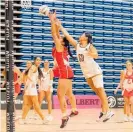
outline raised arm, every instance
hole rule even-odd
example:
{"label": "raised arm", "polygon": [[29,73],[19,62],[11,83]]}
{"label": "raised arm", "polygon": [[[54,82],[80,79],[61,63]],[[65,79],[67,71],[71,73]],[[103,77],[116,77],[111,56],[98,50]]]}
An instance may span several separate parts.
{"label": "raised arm", "polygon": [[91,44],[89,50],[89,56],[93,57],[91,58],[97,59],[98,57],[98,53],[96,48]]}
{"label": "raised arm", "polygon": [[[77,42],[67,31],[60,23],[60,29],[64,35],[70,43],[73,47],[74,46],[75,49],[77,46]],[[58,21],[58,23],[59,23],[59,22]]]}
{"label": "raised arm", "polygon": [[57,48],[60,47],[61,43],[59,37],[60,39],[59,30],[56,24],[56,14],[55,13],[53,14],[49,14],[49,16],[51,24],[51,32],[55,45]]}

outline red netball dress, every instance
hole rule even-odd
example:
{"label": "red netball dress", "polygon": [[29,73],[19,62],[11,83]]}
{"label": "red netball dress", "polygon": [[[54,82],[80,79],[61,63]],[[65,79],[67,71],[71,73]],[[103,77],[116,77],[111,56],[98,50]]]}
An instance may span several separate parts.
{"label": "red netball dress", "polygon": [[[17,82],[14,86],[15,93],[18,93],[19,95],[20,91],[20,84],[18,83]],[[14,74],[14,82],[18,80],[18,75],[15,71]]]}
{"label": "red netball dress", "polygon": [[123,85],[124,91],[123,96],[128,97],[129,97],[133,96],[133,70],[131,75],[128,75],[128,71],[126,71],[125,79],[123,83]]}
{"label": "red netball dress", "polygon": [[66,47],[65,49],[64,47],[64,51],[62,52],[57,52],[56,48],[54,47],[52,50],[52,55],[54,59],[54,67],[53,69],[54,77],[57,77],[61,79],[72,79],[74,75],[72,69],[69,64],[69,55]]}

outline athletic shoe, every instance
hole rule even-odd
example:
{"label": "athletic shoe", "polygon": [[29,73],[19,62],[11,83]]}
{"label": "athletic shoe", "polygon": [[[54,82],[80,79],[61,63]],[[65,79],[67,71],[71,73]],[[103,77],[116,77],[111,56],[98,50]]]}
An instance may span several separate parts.
{"label": "athletic shoe", "polygon": [[74,111],[72,111],[69,116],[72,117],[76,116],[76,114],[77,116],[79,112],[77,111],[72,112]]}
{"label": "athletic shoe", "polygon": [[133,117],[130,117],[129,120],[131,122],[133,122]]}
{"label": "athletic shoe", "polygon": [[47,118],[45,118],[42,123],[46,125],[47,124],[49,124],[50,120]]}
{"label": "athletic shoe", "polygon": [[104,118],[103,122],[109,121],[108,120],[115,115],[114,114],[112,111],[108,111],[105,116],[105,120]]}
{"label": "athletic shoe", "polygon": [[69,115],[68,117],[67,115],[65,119],[62,119],[62,123],[60,127],[60,128],[64,128],[66,126],[69,119]]}
{"label": "athletic shoe", "polygon": [[53,120],[53,116],[51,115],[47,115],[46,118],[48,121],[52,121]]}
{"label": "athletic shoe", "polygon": [[105,114],[104,115],[101,111],[100,114],[97,120],[96,121],[98,122],[102,120]]}
{"label": "athletic shoe", "polygon": [[19,119],[19,124],[23,125],[28,123],[26,121],[25,119],[24,119]]}
{"label": "athletic shoe", "polygon": [[15,116],[15,121],[16,121],[22,118],[22,116]]}
{"label": "athletic shoe", "polygon": [[124,117],[124,122],[128,122],[129,121],[129,117],[127,116]]}

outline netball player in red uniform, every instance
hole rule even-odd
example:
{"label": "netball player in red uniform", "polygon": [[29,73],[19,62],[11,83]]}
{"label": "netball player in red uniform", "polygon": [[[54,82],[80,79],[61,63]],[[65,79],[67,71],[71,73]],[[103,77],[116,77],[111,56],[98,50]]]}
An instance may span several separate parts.
{"label": "netball player in red uniform", "polygon": [[[123,119],[126,121],[132,121],[133,123],[133,64],[132,62],[128,60],[126,63],[126,70],[122,71],[121,74],[120,87],[121,87],[123,91],[124,101],[125,101],[127,116]],[[130,117],[128,117],[130,112],[131,109],[132,116]],[[130,106],[131,104],[131,108],[130,110]]]}
{"label": "netball player in red uniform", "polygon": [[76,101],[74,96],[72,92],[72,80],[74,76],[72,69],[69,64],[69,54],[72,57],[70,50],[69,44],[65,37],[64,38],[60,37],[59,32],[59,31],[56,24],[55,23],[54,19],[56,18],[56,13],[53,14],[50,14],[49,17],[51,21],[51,31],[55,45],[55,46],[52,50],[52,55],[54,59],[54,66],[53,71],[54,77],[58,77],[59,78],[58,83],[57,93],[60,104],[60,106],[62,113],[62,123],[60,127],[61,128],[65,127],[69,119],[69,117],[66,112],[67,112],[66,109],[67,106],[66,105],[65,95],[67,95],[69,99],[72,106],[72,113],[69,115],[72,116],[79,114],[76,108]]}
{"label": "netball player in red uniform", "polygon": [[[21,78],[20,80],[21,74],[21,72],[17,66],[14,66],[13,73],[14,71],[14,91],[15,101],[17,97],[20,92],[21,88],[20,89],[21,83]],[[5,70],[4,68],[3,75],[5,78],[6,79],[6,69]],[[6,81],[5,79],[5,81],[2,86],[4,87],[5,83],[6,85]],[[16,111],[15,106],[14,107],[15,111]],[[16,117],[15,116],[15,118],[16,118]],[[16,112],[15,112],[15,113],[16,113]]]}

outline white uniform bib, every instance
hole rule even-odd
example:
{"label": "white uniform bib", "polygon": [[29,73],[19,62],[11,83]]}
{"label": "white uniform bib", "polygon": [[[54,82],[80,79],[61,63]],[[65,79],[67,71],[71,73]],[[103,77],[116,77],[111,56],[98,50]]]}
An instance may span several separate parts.
{"label": "white uniform bib", "polygon": [[123,88],[127,90],[128,91],[132,91],[133,89],[133,71],[130,76],[129,74],[128,76],[128,73],[126,69],[124,72],[126,77],[123,83]]}
{"label": "white uniform bib", "polygon": [[33,73],[31,78],[32,80],[32,82],[29,80],[28,79],[26,83],[29,84],[25,86],[25,95],[32,95],[30,96],[38,95],[37,90],[36,83],[37,85],[38,77],[38,72],[34,73]]}
{"label": "white uniform bib", "polygon": [[90,46],[90,45],[89,43],[86,47],[82,48],[84,47],[80,47],[80,44],[77,44],[77,57],[80,64],[80,66],[84,75],[86,79],[94,76],[100,74],[102,74],[102,71],[98,64],[96,63],[92,57],[88,55]]}
{"label": "white uniform bib", "polygon": [[[47,70],[49,71],[44,71],[44,69],[41,69],[43,74],[44,78],[41,79],[41,90],[47,91],[49,87],[50,81],[50,73],[51,69]],[[53,87],[52,88],[51,86],[50,91],[53,92]]]}

